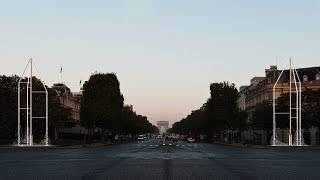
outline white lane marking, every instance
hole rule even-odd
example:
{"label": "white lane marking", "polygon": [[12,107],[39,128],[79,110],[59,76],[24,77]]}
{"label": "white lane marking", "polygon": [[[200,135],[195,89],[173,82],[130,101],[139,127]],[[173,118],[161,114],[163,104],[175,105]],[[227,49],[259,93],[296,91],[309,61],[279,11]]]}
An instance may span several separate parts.
{"label": "white lane marking", "polygon": [[185,147],[185,145],[183,145],[181,146]]}
{"label": "white lane marking", "polygon": [[[1,162],[58,162],[73,161],[95,161],[98,159],[45,159],[39,160],[41,159],[35,160],[30,159],[27,159],[23,160],[1,160]],[[106,157],[108,157],[107,155]]]}
{"label": "white lane marking", "polygon": [[179,147],[181,145],[175,145]]}
{"label": "white lane marking", "polygon": [[151,147],[154,145],[149,145]]}

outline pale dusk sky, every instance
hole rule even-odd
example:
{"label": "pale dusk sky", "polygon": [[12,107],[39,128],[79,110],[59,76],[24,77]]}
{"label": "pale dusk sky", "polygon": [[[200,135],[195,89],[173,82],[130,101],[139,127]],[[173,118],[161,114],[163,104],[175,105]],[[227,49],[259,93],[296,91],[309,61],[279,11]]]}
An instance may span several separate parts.
{"label": "pale dusk sky", "polygon": [[264,76],[264,69],[277,63],[281,70],[290,56],[298,67],[320,66],[320,1],[313,0],[305,1],[289,0],[285,1],[273,0],[267,1],[241,0],[220,1],[210,0],[195,1],[187,0],[124,0],[86,1],[82,0],[34,1],[12,1],[0,1],[0,52],[1,58],[0,75],[21,74],[29,58],[34,57],[42,78],[49,86],[60,81],[60,67],[63,63],[63,81],[74,91],[79,91],[79,80],[86,81],[92,72],[96,71],[105,73],[110,72],[115,72],[121,84],[121,90],[124,95],[126,104],[131,104],[138,113],[146,116],[153,123],[159,120],[167,120],[172,123],[180,120],[194,110],[202,106],[209,96],[209,85],[214,82],[225,81],[235,83],[237,87],[247,84],[253,76]]}

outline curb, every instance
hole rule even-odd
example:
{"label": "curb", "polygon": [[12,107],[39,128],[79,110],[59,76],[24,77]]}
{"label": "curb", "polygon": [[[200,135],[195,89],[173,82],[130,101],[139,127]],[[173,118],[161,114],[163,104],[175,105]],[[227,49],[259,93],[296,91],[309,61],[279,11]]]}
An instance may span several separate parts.
{"label": "curb", "polygon": [[264,145],[266,146],[260,145],[254,145],[248,144],[244,145],[240,143],[231,143],[231,144],[219,142],[213,142],[212,144],[227,146],[234,147],[244,148],[261,149],[285,149],[292,150],[296,149],[305,150],[320,150],[320,146],[278,146]]}

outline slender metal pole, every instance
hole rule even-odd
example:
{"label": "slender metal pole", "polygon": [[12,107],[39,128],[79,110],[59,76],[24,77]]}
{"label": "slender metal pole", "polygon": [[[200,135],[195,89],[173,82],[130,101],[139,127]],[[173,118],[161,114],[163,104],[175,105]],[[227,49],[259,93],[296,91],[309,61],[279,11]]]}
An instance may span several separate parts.
{"label": "slender metal pole", "polygon": [[48,140],[49,142],[48,137],[48,93],[46,88],[46,132],[45,136],[46,140],[45,139],[46,143],[45,145],[48,146],[49,144]]}
{"label": "slender metal pole", "polygon": [[275,99],[275,85],[273,88],[273,146],[277,145],[276,144],[276,122],[275,107],[276,106]]}
{"label": "slender metal pole", "polygon": [[32,91],[33,85],[32,81],[33,82],[32,68],[33,62],[32,63],[32,59],[31,57],[30,64],[30,68],[31,66],[30,71],[30,145],[33,145],[33,138],[32,123],[33,118],[32,109],[33,111],[32,104],[32,96],[33,92]]}
{"label": "slender metal pole", "polygon": [[27,111],[26,109],[27,114],[26,119],[26,144],[29,145],[29,112],[30,114],[29,109],[29,88],[30,78],[28,78],[27,83],[27,87],[26,85],[27,89],[27,95],[26,97],[27,101],[26,99],[27,105],[26,104]]}
{"label": "slender metal pole", "polygon": [[289,144],[291,147],[292,143],[292,111],[291,113],[292,105],[292,85],[291,87],[292,83],[291,85],[292,81],[292,67],[291,58],[290,61],[290,65],[289,78],[290,76],[289,80],[290,78],[289,91],[289,112],[290,110],[289,115]]}
{"label": "slender metal pole", "polygon": [[20,135],[21,128],[20,123],[20,110],[21,106],[20,101],[20,86],[21,78],[18,83],[18,125],[17,130],[18,128],[17,137],[18,135],[17,139],[18,137],[17,142],[19,146],[21,144]]}
{"label": "slender metal pole", "polygon": [[[298,127],[299,127],[298,130],[298,137],[299,135],[298,139],[299,139],[298,145],[301,145],[299,146],[303,145],[302,142],[302,137],[301,122],[301,117],[302,101],[302,97],[301,93],[302,93],[301,85],[301,81],[298,73],[295,67],[294,67],[297,78],[299,86],[298,94],[299,98],[298,107],[299,108],[297,117],[298,117],[299,124]],[[294,64],[292,65],[294,66]]]}
{"label": "slender metal pole", "polygon": [[273,89],[273,144],[275,147],[276,143],[276,94],[275,90],[276,92],[276,87],[284,71],[285,70],[282,70],[275,83]]}
{"label": "slender metal pole", "polygon": [[304,145],[302,143],[302,131],[301,120],[302,122],[301,116],[302,102],[302,97],[301,92],[302,94],[301,85],[301,81],[299,80],[300,81],[299,85],[300,83],[299,87],[300,91],[299,94],[300,98],[298,99],[300,99],[299,106],[299,141],[300,145]]}
{"label": "slender metal pole", "polygon": [[292,74],[294,79],[295,88],[296,96],[296,103],[295,107],[296,113],[295,117],[296,121],[296,131],[295,135],[296,135],[295,139],[296,137],[295,141],[295,145],[298,145],[299,143],[298,144],[299,140],[298,142],[299,138],[299,121],[298,117],[300,116],[298,116],[299,110],[299,100],[298,102],[299,95],[299,91],[297,85],[297,79],[296,77],[297,75],[295,67],[293,65],[293,70]]}

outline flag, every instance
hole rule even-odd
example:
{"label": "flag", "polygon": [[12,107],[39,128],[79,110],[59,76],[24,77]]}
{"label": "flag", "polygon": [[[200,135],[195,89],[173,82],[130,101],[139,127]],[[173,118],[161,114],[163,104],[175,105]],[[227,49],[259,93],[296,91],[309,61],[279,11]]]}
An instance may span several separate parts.
{"label": "flag", "polygon": [[61,66],[60,73],[62,73],[62,64]]}
{"label": "flag", "polygon": [[80,79],[79,85],[81,85],[82,81]]}

